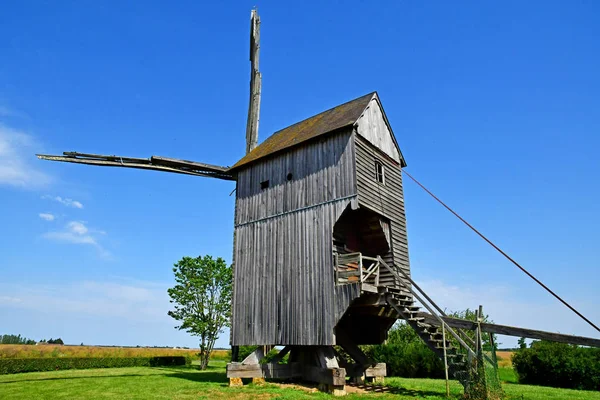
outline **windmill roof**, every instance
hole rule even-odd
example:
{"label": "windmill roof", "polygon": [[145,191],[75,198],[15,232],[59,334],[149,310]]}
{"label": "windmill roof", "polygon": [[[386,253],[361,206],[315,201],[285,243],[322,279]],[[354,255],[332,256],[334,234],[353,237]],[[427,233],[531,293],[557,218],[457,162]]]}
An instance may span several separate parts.
{"label": "windmill roof", "polygon": [[281,151],[342,128],[353,125],[360,117],[376,92],[373,92],[345,103],[311,117],[276,132],[251,151],[236,163],[231,169],[235,169]]}

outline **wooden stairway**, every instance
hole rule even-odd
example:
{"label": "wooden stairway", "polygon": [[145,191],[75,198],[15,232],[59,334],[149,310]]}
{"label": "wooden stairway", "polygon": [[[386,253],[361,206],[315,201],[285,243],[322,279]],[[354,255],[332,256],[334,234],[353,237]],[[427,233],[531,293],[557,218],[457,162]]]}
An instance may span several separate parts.
{"label": "wooden stairway", "polygon": [[[402,288],[377,287],[381,294],[385,296],[386,302],[414,329],[417,334],[434,353],[444,361],[450,377],[459,380],[467,392],[478,378],[477,361],[477,355],[473,348],[478,348],[475,342],[460,330],[450,327],[442,317],[447,317],[444,312],[402,269],[393,267],[386,263],[381,257],[377,257],[379,264],[395,276]],[[425,322],[425,318],[419,314],[421,307],[415,304],[416,299],[437,322],[436,326]],[[492,361],[486,357],[486,361]]]}
{"label": "wooden stairway", "polygon": [[[381,288],[387,302],[399,315],[403,319],[409,324],[428,347],[442,360],[446,358],[450,377],[460,381],[462,385],[466,388],[469,381],[471,364],[468,354],[471,348],[458,347],[446,337],[445,339],[446,345],[444,358],[444,332],[439,328],[424,322],[424,318],[419,316],[421,309],[415,302],[413,298],[402,294],[400,290],[391,288]],[[444,330],[453,329],[446,326]]]}

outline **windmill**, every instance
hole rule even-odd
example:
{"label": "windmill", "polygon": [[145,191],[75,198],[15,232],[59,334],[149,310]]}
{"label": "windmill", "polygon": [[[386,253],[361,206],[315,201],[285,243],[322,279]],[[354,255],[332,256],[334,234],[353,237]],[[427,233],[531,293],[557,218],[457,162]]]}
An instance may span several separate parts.
{"label": "windmill", "polygon": [[[254,9],[251,14],[250,45],[251,73],[245,156],[230,167],[158,156],[139,158],[68,152],[60,156],[38,155],[39,159],[103,166],[145,169],[235,181],[236,191],[233,264],[234,270],[231,346],[258,345],[258,349],[241,362],[228,363],[227,372],[231,384],[241,384],[241,378],[296,378],[319,383],[325,391],[343,393],[346,378],[379,380],[387,374],[385,364],[373,364],[358,345],[382,343],[395,320],[404,319],[444,362],[448,376],[459,380],[468,392],[473,392],[482,380],[488,389],[495,376],[485,377],[485,365],[495,366],[495,358],[482,352],[481,336],[497,333],[600,347],[600,340],[499,325],[450,318],[411,278],[405,215],[402,173],[407,164],[377,93],[369,93],[280,130],[258,145],[258,134],[262,77],[259,71],[260,18]],[[268,346],[284,347],[270,363],[260,363]],[[335,346],[342,347],[352,360],[339,356]],[[475,341],[465,334],[465,330],[477,331]],[[289,364],[279,363],[289,353]]]}

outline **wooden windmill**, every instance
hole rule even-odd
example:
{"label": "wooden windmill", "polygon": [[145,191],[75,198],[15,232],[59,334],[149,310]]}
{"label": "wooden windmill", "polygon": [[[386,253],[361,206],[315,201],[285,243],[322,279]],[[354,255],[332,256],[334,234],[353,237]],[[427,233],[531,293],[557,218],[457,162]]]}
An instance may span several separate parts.
{"label": "wooden windmill", "polygon": [[[478,344],[462,333],[461,329],[475,329],[512,335],[559,340],[597,346],[600,341],[509,327],[450,319],[411,279],[406,228],[402,175],[406,162],[376,92],[365,95],[280,130],[258,145],[261,76],[259,69],[259,43],[260,19],[254,9],[251,15],[251,74],[246,155],[230,167],[163,157],[138,158],[66,152],[62,156],[38,155],[40,159],[95,165],[147,169],[236,181],[234,245],[234,290],[232,312],[231,345],[261,345],[244,362],[228,364],[228,376],[235,382],[242,378],[298,378],[319,383],[329,390],[342,391],[347,377],[376,379],[385,375],[385,364],[373,364],[358,347],[362,344],[378,344],[385,340],[389,329],[397,319],[405,319],[433,351],[445,360],[449,373],[468,389],[474,373],[473,362],[478,359]],[[259,363],[264,354],[264,346],[284,346],[279,355],[269,364]],[[344,361],[334,351],[334,345],[341,346],[353,359]],[[289,352],[289,364],[277,363]]]}

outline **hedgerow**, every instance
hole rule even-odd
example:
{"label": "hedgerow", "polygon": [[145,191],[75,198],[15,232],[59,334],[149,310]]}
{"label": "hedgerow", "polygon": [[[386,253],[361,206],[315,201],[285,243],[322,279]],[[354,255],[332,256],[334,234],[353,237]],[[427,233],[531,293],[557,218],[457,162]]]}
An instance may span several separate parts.
{"label": "hedgerow", "polygon": [[0,374],[12,374],[17,373],[76,369],[107,368],[130,367],[147,366],[151,367],[162,366],[181,366],[191,364],[191,358],[183,356],[162,356],[158,357],[138,357],[120,358],[114,357],[92,358],[88,357],[84,358],[63,357],[55,358],[24,358],[0,359]]}
{"label": "hedgerow", "polygon": [[524,348],[515,352],[512,357],[513,366],[519,378],[519,383],[566,388],[593,390],[600,390],[600,348],[585,348],[567,344],[539,341],[534,341],[529,348]]}

